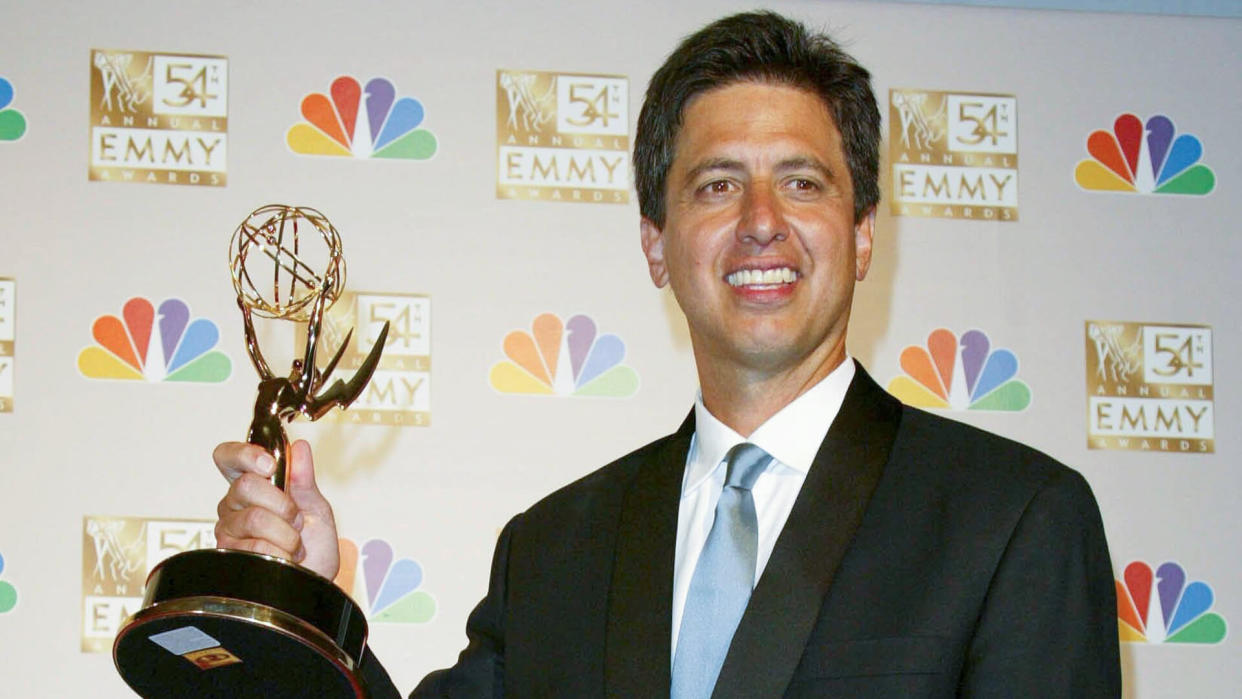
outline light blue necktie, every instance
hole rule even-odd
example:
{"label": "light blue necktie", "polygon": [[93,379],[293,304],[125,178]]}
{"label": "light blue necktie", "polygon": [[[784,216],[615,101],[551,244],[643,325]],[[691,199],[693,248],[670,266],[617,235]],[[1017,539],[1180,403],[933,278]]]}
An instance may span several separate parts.
{"label": "light blue necktie", "polygon": [[728,452],[726,482],[716,508],[714,521],[693,574],[684,609],[672,671],[671,699],[705,699],[711,695],[735,632],[746,607],[753,587],[757,552],[757,520],[751,488],[771,457],[755,444],[741,443]]}

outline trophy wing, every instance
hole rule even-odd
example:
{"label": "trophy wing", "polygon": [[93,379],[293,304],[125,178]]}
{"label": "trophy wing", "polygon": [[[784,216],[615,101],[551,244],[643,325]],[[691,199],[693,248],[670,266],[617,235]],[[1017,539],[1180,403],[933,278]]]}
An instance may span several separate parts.
{"label": "trophy wing", "polygon": [[[347,382],[337,378],[329,387],[313,398],[308,398],[303,411],[313,420],[320,418],[333,407],[338,406],[344,409],[360,396],[377,367],[383,351],[390,324],[386,321],[368,356]],[[329,365],[329,369],[335,366],[340,354],[338,349],[338,354]]]}
{"label": "trophy wing", "polygon": [[352,338],[353,329],[351,328],[347,333],[345,337],[342,341],[335,354],[322,371],[322,376],[330,376],[334,370],[349,343]]}

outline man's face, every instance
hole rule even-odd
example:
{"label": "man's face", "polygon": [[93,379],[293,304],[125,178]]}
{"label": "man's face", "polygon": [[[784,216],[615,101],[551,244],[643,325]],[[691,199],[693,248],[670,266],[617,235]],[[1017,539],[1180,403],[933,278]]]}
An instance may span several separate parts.
{"label": "man's face", "polygon": [[812,92],[785,86],[740,82],[697,95],[686,107],[667,181],[667,214],[663,228],[644,218],[642,225],[643,246],[655,285],[670,284],[688,322],[700,370],[732,368],[770,373],[797,367],[834,366],[844,355],[844,341],[854,283],[864,277],[869,266],[873,219],[869,212],[856,225],[853,214],[853,190],[838,130],[825,104]]}

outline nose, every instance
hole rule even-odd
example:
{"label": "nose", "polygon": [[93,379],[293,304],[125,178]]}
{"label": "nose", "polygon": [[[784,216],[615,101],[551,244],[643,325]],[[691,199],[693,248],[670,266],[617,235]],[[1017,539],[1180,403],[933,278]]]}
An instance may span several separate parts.
{"label": "nose", "polygon": [[786,239],[788,233],[779,200],[768,187],[751,187],[744,193],[741,203],[742,210],[737,229],[737,237],[740,242],[748,242],[763,247],[774,241]]}

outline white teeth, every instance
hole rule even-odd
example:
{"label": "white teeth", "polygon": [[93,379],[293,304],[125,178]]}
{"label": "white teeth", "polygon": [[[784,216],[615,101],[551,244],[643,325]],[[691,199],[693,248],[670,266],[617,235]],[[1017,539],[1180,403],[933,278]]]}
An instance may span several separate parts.
{"label": "white teeth", "polygon": [[784,283],[791,283],[797,280],[798,276],[797,272],[787,267],[763,270],[753,269],[740,270],[726,276],[726,282],[732,286],[769,285]]}

